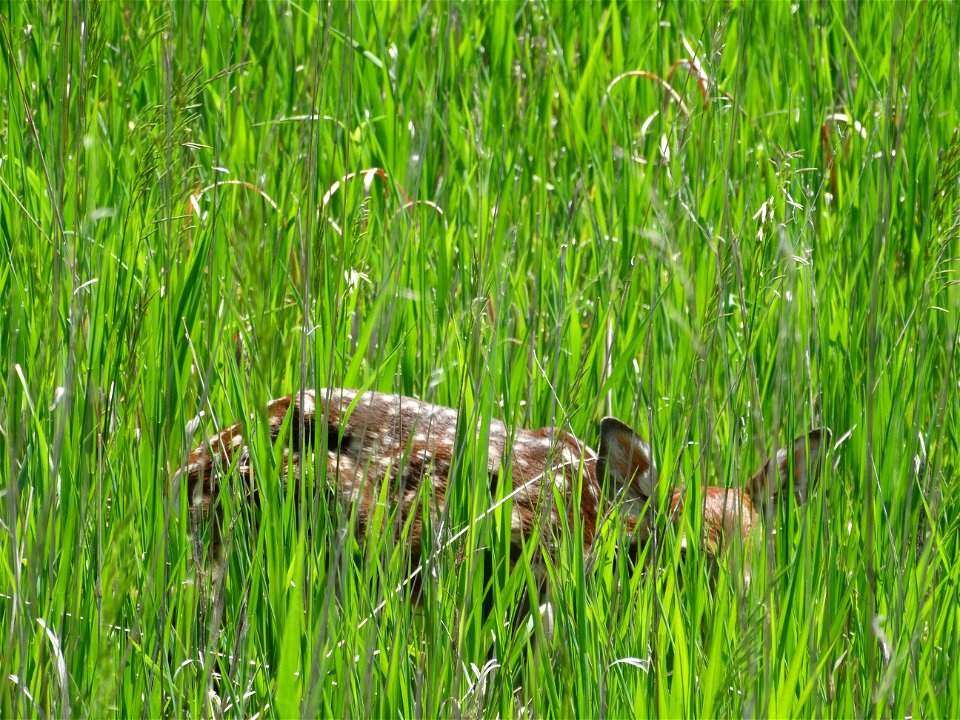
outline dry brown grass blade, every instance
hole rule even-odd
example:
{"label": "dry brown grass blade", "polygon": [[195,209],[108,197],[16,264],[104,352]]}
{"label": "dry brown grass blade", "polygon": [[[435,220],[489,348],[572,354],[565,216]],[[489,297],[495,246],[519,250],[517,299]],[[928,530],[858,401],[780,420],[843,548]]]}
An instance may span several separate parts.
{"label": "dry brown grass blade", "polygon": [[679,94],[668,81],[656,74],[648,71],[636,70],[622,73],[614,78],[608,85],[606,89],[606,95],[609,95],[613,88],[625,79],[633,77],[651,80],[658,84],[666,92],[669,99],[677,103],[680,109],[686,116],[690,116],[690,111]]}

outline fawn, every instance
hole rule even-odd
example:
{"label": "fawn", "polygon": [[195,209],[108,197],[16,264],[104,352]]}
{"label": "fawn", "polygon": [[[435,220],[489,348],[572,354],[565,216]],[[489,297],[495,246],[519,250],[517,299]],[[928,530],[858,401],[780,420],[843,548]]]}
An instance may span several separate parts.
{"label": "fawn", "polygon": [[[275,442],[285,425],[290,428],[280,472],[282,483],[290,476],[299,481],[301,461],[310,462],[315,443],[326,437],[326,477],[333,499],[355,513],[358,536],[380,529],[370,527],[386,481],[389,510],[397,510],[396,540],[405,542],[414,563],[421,557],[423,522],[419,495],[423,482],[430,482],[432,523],[436,527],[445,502],[455,450],[461,419],[457,410],[395,395],[344,389],[310,390],[271,401],[266,409],[271,437]],[[514,562],[527,541],[539,529],[543,552],[551,552],[551,541],[572,525],[574,512],[579,514],[585,552],[589,551],[599,525],[611,510],[623,513],[634,544],[645,543],[652,525],[645,506],[656,504],[657,474],[648,444],[627,425],[610,416],[602,420],[598,453],[571,434],[554,428],[518,430],[511,436],[503,422],[490,420],[486,481],[494,499],[509,495],[512,501],[511,536]],[[765,505],[791,489],[798,504],[805,502],[818,477],[827,430],[820,428],[802,436],[776,454],[740,488],[705,487],[703,499],[704,552],[718,557],[734,536],[747,541]],[[254,498],[257,492],[240,423],[205,441],[191,453],[177,477],[186,476],[193,523],[215,514],[220,477],[232,466]],[[211,529],[211,557],[219,564],[222,552],[219,521]],[[670,500],[671,515],[678,519],[684,491],[676,489]],[[509,477],[512,486],[505,491],[497,488],[501,477]],[[533,564],[533,571],[543,580],[544,567]],[[566,502],[555,503],[554,487]]]}

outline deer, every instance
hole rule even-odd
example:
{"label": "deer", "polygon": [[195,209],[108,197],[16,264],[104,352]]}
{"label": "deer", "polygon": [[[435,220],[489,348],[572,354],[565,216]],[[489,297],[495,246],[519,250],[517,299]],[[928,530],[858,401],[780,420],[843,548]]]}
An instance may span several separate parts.
{"label": "deer", "polygon": [[[333,388],[298,392],[269,402],[265,411],[272,442],[282,441],[283,428],[288,428],[279,474],[280,483],[299,482],[304,463],[317,461],[316,453],[324,451],[329,499],[355,515],[355,531],[361,543],[367,534],[384,530],[373,522],[384,515],[378,506],[384,496],[395,514],[394,533],[414,564],[423,555],[424,507],[429,508],[431,527],[438,528],[457,460],[458,434],[471,432],[458,410],[409,397],[370,391]],[[650,510],[656,506],[658,474],[649,444],[627,424],[610,416],[600,422],[599,450],[595,451],[569,432],[553,427],[509,430],[506,424],[493,418],[489,423],[486,472],[476,481],[486,485],[495,503],[511,500],[510,528],[511,564],[515,562],[535,535],[546,555],[553,553],[562,534],[579,521],[584,553],[589,553],[604,520],[619,512],[634,549],[649,542],[656,520]],[[709,558],[720,559],[733,542],[750,543],[762,516],[791,492],[797,506],[806,502],[819,477],[829,430],[816,427],[779,451],[737,488],[705,486],[701,499],[703,534],[702,549]],[[255,479],[241,422],[205,440],[191,452],[175,476],[175,482],[185,481],[192,528],[211,519],[209,557],[214,563],[214,578],[222,579],[223,547],[218,500],[227,472],[235,472],[251,501],[256,502],[259,478]],[[679,527],[685,496],[683,488],[673,488],[669,497],[670,521]],[[537,582],[545,582],[546,567],[541,561],[530,563]],[[419,500],[423,489],[433,494],[428,504]],[[744,580],[749,584],[749,566],[744,566]],[[682,548],[688,542],[681,529]],[[511,485],[499,487],[506,478]]]}

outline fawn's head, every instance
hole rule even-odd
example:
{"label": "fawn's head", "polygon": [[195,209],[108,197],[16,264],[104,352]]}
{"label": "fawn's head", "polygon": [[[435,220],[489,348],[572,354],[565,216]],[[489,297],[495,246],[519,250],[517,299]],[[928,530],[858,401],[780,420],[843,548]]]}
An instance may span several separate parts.
{"label": "fawn's head", "polygon": [[[701,494],[702,522],[702,546],[705,553],[713,558],[719,558],[734,540],[748,543],[762,515],[771,514],[791,493],[796,506],[804,504],[818,481],[829,436],[828,429],[818,428],[798,437],[790,446],[781,448],[739,487],[705,486]],[[636,526],[640,542],[646,538],[656,520],[652,512],[657,504],[658,476],[649,445],[627,425],[614,418],[605,418],[601,424],[601,436],[597,464],[597,476],[622,505],[622,509]],[[674,488],[670,494],[670,519],[676,526],[680,525],[685,494],[683,488]],[[744,579],[749,583],[749,568],[744,566]],[[686,549],[687,537],[681,534],[681,546]]]}

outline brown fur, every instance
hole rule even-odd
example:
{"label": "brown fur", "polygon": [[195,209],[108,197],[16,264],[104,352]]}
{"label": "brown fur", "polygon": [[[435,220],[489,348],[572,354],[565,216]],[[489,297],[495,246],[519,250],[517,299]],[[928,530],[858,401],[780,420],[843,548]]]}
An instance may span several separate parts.
{"label": "brown fur", "polygon": [[[270,402],[266,412],[274,442],[290,414],[281,483],[291,476],[299,481],[302,452],[322,451],[321,438],[326,442],[326,476],[333,501],[356,514],[356,529],[360,538],[379,529],[371,527],[384,482],[389,509],[398,509],[394,539],[407,543],[414,563],[420,558],[422,543],[421,486],[429,482],[431,525],[437,528],[445,502],[458,439],[470,431],[456,410],[396,395],[340,389],[307,391]],[[552,487],[561,494],[569,528],[579,512],[585,552],[591,548],[600,521],[615,499],[638,543],[645,539],[650,525],[640,512],[654,494],[657,476],[648,445],[627,426],[611,417],[602,422],[599,454],[570,434],[553,428],[517,430],[512,439],[502,421],[490,420],[485,480],[494,499],[512,494],[511,555],[515,558],[537,529],[547,553],[564,529]],[[799,502],[805,500],[808,492],[805,447],[809,444],[815,483],[819,466],[821,431],[817,429],[794,444],[792,477],[786,449],[748,481],[743,491],[707,486],[704,503],[705,551],[717,555],[735,533],[747,538],[759,519],[753,502],[768,497],[773,501],[782,489],[792,486]],[[239,423],[197,446],[178,475],[186,477],[193,521],[208,518],[215,507],[221,476],[234,464],[248,494],[255,500],[258,488]],[[221,551],[218,521],[213,523],[211,555],[218,559]],[[675,491],[670,504],[675,518],[682,509],[682,492]],[[616,498],[602,498],[601,483],[605,473]],[[498,488],[502,477],[510,477],[511,488]]]}

